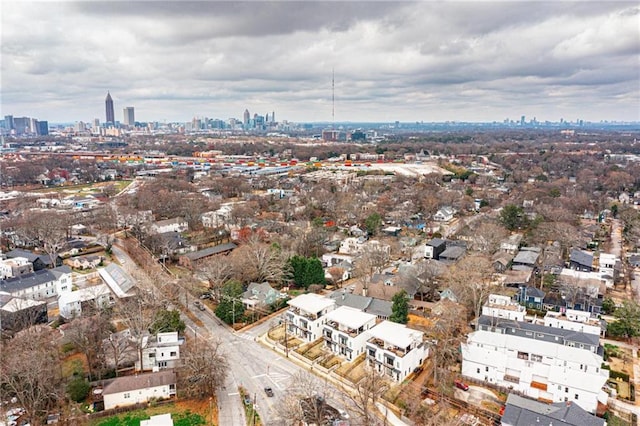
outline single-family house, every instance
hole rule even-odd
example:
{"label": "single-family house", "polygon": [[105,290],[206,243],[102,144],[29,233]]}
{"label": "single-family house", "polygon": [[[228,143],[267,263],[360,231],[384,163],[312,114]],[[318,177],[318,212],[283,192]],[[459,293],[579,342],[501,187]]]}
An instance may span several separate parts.
{"label": "single-family house", "polygon": [[434,214],[433,218],[435,221],[442,222],[448,222],[452,220],[453,220],[455,212],[456,212],[454,208],[450,206],[445,206],[441,208]]}
{"label": "single-family house", "polygon": [[583,426],[606,426],[607,423],[605,419],[596,416],[586,411],[578,404],[567,401],[558,402],[551,404],[532,399],[526,398],[510,393],[507,398],[506,404],[501,419],[501,426],[521,426],[544,425]]}
{"label": "single-family house", "polygon": [[507,239],[503,240],[500,244],[500,250],[506,252],[510,253],[515,255],[518,252],[523,236],[522,234],[511,234]]}
{"label": "single-family house", "polygon": [[331,299],[312,293],[300,295],[288,301],[289,308],[285,315],[286,326],[289,332],[308,342],[312,342],[321,337],[322,326],[326,323],[326,314],[335,309],[335,301]]}
{"label": "single-family house", "polygon": [[539,258],[541,249],[537,248],[522,248],[512,260],[512,269],[515,270],[533,269],[535,268]]}
{"label": "single-family house", "polygon": [[180,337],[177,331],[172,332],[166,332],[158,333],[154,336],[144,336],[142,340],[142,368],[140,368],[140,361],[136,361],[135,367],[137,371],[145,371],[177,368],[179,366],[180,358],[180,346],[185,342],[184,338]]}
{"label": "single-family house", "polygon": [[333,291],[328,297],[334,300],[337,307],[346,306],[374,315],[379,319],[382,320],[388,319],[392,313],[392,303],[386,300],[363,296],[359,294],[354,294],[347,291],[347,289]]}
{"label": "single-family house", "polygon": [[509,267],[514,257],[513,254],[504,251],[500,251],[495,253],[492,259],[492,265],[495,271],[499,273],[505,272]]}
{"label": "single-family house", "polygon": [[517,301],[526,307],[529,308],[541,310],[543,306],[543,301],[545,296],[545,292],[541,290],[534,287],[524,286],[520,287],[519,291],[516,295]]}
{"label": "single-family house", "polygon": [[33,270],[36,271],[41,270],[47,268],[52,268],[62,266],[62,259],[59,255],[55,257],[54,261],[51,260],[51,256],[47,254],[39,253],[35,253],[27,250],[19,249],[15,249],[6,253],[6,257],[10,259],[18,257],[25,258],[33,264]]}
{"label": "single-family house", "polygon": [[0,260],[0,279],[4,279],[16,277],[34,272],[33,264],[25,257],[13,257],[15,258],[4,259]]}
{"label": "single-family house", "polygon": [[442,239],[438,238],[434,238],[427,242],[425,248],[425,256],[423,257],[430,259],[439,260],[440,255],[445,251],[446,247],[446,241]]}
{"label": "single-family house", "polygon": [[370,314],[363,311],[345,306],[340,306],[326,315],[326,322],[323,327],[322,335],[326,347],[335,354],[345,357],[348,361],[352,361],[364,351],[365,345],[369,337],[368,329],[369,330],[376,325],[376,315]]}
{"label": "single-family house", "polygon": [[186,220],[180,217],[175,218],[157,221],[151,224],[151,232],[153,233],[160,234],[168,232],[186,232],[188,229],[188,224]]}
{"label": "single-family house", "polygon": [[267,282],[259,283],[253,282],[248,285],[247,290],[243,293],[242,300],[243,305],[248,309],[258,307],[264,307],[273,304],[278,300],[288,297],[284,294],[275,289]]}
{"label": "single-family house", "polygon": [[614,282],[618,276],[621,268],[621,263],[619,259],[613,254],[607,253],[601,253],[599,257],[599,271],[602,277],[605,277]]}
{"label": "single-family house", "polygon": [[172,370],[163,370],[163,371],[119,377],[113,380],[103,388],[102,394],[104,402],[104,409],[107,410],[119,407],[124,407],[141,403],[145,403],[151,400],[160,400],[170,398],[176,396],[176,373]]}
{"label": "single-family house", "polygon": [[192,267],[194,263],[202,260],[212,256],[223,255],[227,255],[238,246],[234,243],[230,242],[230,243],[219,244],[215,246],[210,247],[200,250],[184,254],[179,259],[179,265],[187,267]]}
{"label": "single-family house", "polygon": [[469,378],[505,388],[510,388],[526,396],[545,402],[571,402],[579,405],[588,412],[596,412],[599,403],[606,404],[608,395],[601,389],[609,378],[609,371],[602,368],[604,352],[597,335],[520,321],[497,318],[484,315],[478,318],[475,331],[469,334],[466,343],[461,344],[462,362],[462,375]]}
{"label": "single-family house", "polygon": [[464,255],[466,251],[466,247],[459,245],[453,245],[447,247],[439,256],[439,260],[444,263],[454,263],[461,259]]}
{"label": "single-family house", "polygon": [[331,267],[336,266],[340,264],[345,261],[353,262],[353,256],[348,255],[344,254],[334,253],[326,253],[322,255],[321,260],[322,264],[327,267]]}
{"label": "single-family house", "polygon": [[0,291],[5,292],[14,296],[24,298],[36,300],[41,300],[57,296],[65,292],[70,292],[72,288],[72,270],[66,265],[51,269],[42,269],[32,273],[0,281]]}
{"label": "single-family house", "polygon": [[91,269],[96,268],[103,262],[104,258],[98,255],[88,255],[82,256],[73,257],[67,260],[68,264],[73,268],[78,269]]}
{"label": "single-family house", "polygon": [[9,294],[0,294],[0,325],[2,332],[10,332],[14,333],[36,324],[42,324],[47,323],[48,319],[47,302],[15,297]]}
{"label": "single-family house", "polygon": [[59,312],[62,317],[69,320],[81,316],[83,312],[89,311],[92,312],[109,307],[112,303],[111,292],[106,284],[98,284],[100,285],[85,288],[60,294],[58,300]]}
{"label": "single-family house", "polygon": [[366,363],[380,373],[385,375],[397,382],[401,382],[418,367],[422,365],[429,353],[427,343],[424,338],[424,333],[420,331],[411,329],[404,325],[388,321],[383,321],[369,330],[370,337],[366,343]]}
{"label": "single-family house", "polygon": [[589,272],[593,271],[593,253],[573,248],[570,253],[570,268],[576,270],[580,271]]}
{"label": "single-family house", "polygon": [[548,311],[544,318],[544,325],[550,327],[562,328],[579,332],[598,335],[604,338],[606,330],[606,322],[589,313],[591,312],[572,309],[566,309],[560,312]]}

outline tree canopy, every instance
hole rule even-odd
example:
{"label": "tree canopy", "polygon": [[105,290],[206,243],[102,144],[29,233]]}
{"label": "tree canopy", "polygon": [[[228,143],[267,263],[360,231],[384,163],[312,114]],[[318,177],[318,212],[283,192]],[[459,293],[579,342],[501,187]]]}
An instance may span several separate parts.
{"label": "tree canopy", "polygon": [[500,221],[508,230],[513,231],[522,228],[526,227],[528,224],[528,220],[523,208],[514,204],[510,204],[503,207],[500,213],[499,217]]}
{"label": "tree canopy", "polygon": [[635,337],[640,336],[640,305],[633,301],[629,300],[625,300],[622,305],[615,310],[614,317],[618,320],[608,325],[607,332],[610,336],[617,337],[621,337],[629,339]]}
{"label": "tree canopy", "polygon": [[165,332],[172,332],[176,331],[180,333],[184,332],[186,326],[184,322],[180,319],[180,312],[177,310],[161,310],[156,313],[154,322],[151,326],[149,331],[154,334]]}
{"label": "tree canopy", "polygon": [[293,280],[296,285],[308,289],[310,285],[317,284],[325,285],[325,277],[322,265],[319,259],[314,257],[308,258],[301,256],[293,256],[288,260],[292,270]]}
{"label": "tree canopy", "polygon": [[409,298],[405,290],[401,290],[401,291],[395,294],[392,299],[392,313],[389,319],[390,321],[402,324],[406,324],[408,322],[409,306]]}
{"label": "tree canopy", "polygon": [[242,319],[244,314],[244,307],[241,301],[243,290],[242,284],[239,281],[231,280],[223,285],[221,293],[221,300],[216,309],[215,314],[223,321],[228,324],[232,324]]}
{"label": "tree canopy", "polygon": [[375,235],[377,232],[382,223],[382,218],[380,214],[376,212],[368,216],[365,220],[365,226],[367,230],[367,232],[371,235]]}

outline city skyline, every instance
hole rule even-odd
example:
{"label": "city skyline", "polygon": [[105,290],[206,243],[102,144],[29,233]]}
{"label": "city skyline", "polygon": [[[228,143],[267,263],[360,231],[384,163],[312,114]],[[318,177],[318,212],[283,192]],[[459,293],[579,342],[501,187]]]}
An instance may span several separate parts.
{"label": "city skyline", "polygon": [[332,79],[335,71],[335,122],[490,121],[535,117],[539,120],[640,121],[640,78],[639,74],[640,34],[637,24],[640,7],[634,2],[485,2],[477,3],[463,2],[152,2],[72,2],[56,3],[6,2],[2,4],[2,115],[37,116],[56,123],[105,118],[105,93],[110,92],[118,109],[134,104],[137,121],[187,121],[194,117],[241,118],[245,109],[261,115],[278,110],[278,118],[296,122],[329,122],[333,120]]}

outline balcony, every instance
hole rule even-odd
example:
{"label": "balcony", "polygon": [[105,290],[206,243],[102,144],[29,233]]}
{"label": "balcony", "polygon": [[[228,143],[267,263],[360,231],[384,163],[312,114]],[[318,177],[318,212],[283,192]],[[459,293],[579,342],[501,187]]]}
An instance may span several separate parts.
{"label": "balcony", "polygon": [[531,388],[539,389],[540,390],[547,391],[547,384],[539,382],[533,381],[532,381],[530,385]]}
{"label": "balcony", "polygon": [[517,376],[507,375],[505,374],[503,378],[505,381],[510,382],[517,384],[520,382],[520,378]]}

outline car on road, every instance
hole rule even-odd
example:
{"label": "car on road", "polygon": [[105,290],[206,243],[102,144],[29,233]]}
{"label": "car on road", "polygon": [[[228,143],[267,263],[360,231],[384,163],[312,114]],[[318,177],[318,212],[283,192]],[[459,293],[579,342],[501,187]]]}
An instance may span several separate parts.
{"label": "car on road", "polygon": [[267,396],[269,397],[273,397],[274,395],[274,393],[271,387],[265,387],[264,390]]}
{"label": "car on road", "polygon": [[245,395],[243,399],[245,405],[247,405],[247,406],[252,404],[252,400],[250,396],[249,395]]}
{"label": "car on road", "polygon": [[211,299],[212,297],[213,296],[209,293],[204,293],[198,297],[202,300],[207,299]]}
{"label": "car on road", "polygon": [[469,390],[469,386],[467,384],[460,380],[455,380],[454,385],[455,383],[455,387],[462,390],[467,391]]}
{"label": "car on road", "polygon": [[200,311],[204,311],[205,309],[204,305],[199,300],[195,300],[197,301],[194,301],[194,306],[196,306]]}
{"label": "car on road", "polygon": [[340,415],[341,419],[346,420],[348,420],[350,417],[349,413],[345,410],[340,408],[336,408],[336,409]]}

